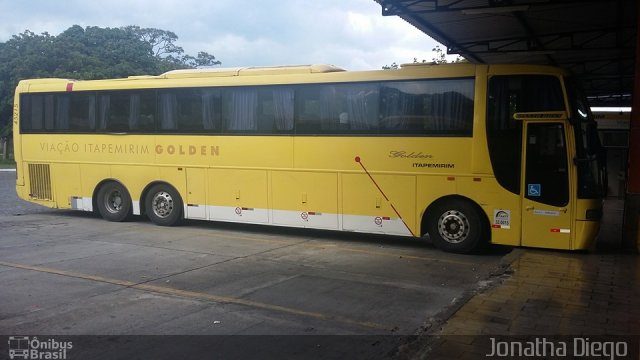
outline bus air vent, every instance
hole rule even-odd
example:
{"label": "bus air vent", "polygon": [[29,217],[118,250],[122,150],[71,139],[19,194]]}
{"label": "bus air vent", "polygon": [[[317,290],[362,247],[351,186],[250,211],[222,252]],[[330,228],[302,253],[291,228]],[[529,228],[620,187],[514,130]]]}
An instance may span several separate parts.
{"label": "bus air vent", "polygon": [[28,167],[29,171],[30,187],[30,192],[29,196],[33,199],[42,200],[53,200],[52,195],[51,187],[50,166],[47,164],[29,164]]}

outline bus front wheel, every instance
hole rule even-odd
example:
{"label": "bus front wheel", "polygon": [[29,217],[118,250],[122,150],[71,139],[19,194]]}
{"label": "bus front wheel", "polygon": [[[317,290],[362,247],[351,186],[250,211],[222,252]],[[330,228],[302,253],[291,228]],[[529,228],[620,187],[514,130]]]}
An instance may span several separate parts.
{"label": "bus front wheel", "polygon": [[428,233],[435,246],[444,251],[459,253],[469,253],[476,249],[481,243],[487,231],[483,215],[478,207],[468,201],[460,199],[448,199],[435,204],[434,208],[430,210],[430,214],[428,218]]}
{"label": "bus front wheel", "polygon": [[121,184],[115,181],[111,181],[101,186],[97,194],[96,204],[99,212],[103,218],[109,221],[120,222],[126,220],[131,214],[131,198],[125,187]]}
{"label": "bus front wheel", "polygon": [[152,222],[158,225],[165,226],[172,226],[177,224],[182,220],[183,206],[179,193],[172,187],[164,184],[156,184],[148,192],[145,201],[145,208],[147,215]]}

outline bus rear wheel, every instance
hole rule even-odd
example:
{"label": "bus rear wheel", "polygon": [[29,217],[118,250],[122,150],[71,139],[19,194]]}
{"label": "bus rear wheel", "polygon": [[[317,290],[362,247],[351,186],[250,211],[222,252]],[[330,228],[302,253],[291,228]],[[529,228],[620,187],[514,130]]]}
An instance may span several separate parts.
{"label": "bus rear wheel", "polygon": [[435,246],[444,251],[458,253],[469,253],[475,250],[482,242],[484,237],[487,232],[486,225],[480,209],[470,202],[460,199],[448,199],[437,204],[430,210],[430,214],[428,218],[428,233]]}
{"label": "bus rear wheel", "polygon": [[177,224],[182,220],[183,204],[179,194],[173,187],[165,184],[156,184],[149,190],[145,199],[145,208],[148,218],[154,223],[161,226],[172,226]]}
{"label": "bus rear wheel", "polygon": [[103,184],[98,191],[96,202],[98,210],[102,217],[108,221],[119,222],[126,220],[131,214],[131,198],[125,187],[121,184],[111,180],[110,182]]}

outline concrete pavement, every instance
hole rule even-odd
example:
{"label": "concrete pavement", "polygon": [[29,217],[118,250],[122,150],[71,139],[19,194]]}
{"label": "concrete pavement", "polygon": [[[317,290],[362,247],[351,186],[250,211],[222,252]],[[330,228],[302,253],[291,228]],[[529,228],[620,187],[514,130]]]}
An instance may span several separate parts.
{"label": "concrete pavement", "polygon": [[[558,336],[640,335],[640,268],[637,255],[621,254],[618,239],[621,229],[617,206],[608,206],[599,246],[590,253],[498,248],[483,254],[467,256],[443,253],[420,241],[400,238],[196,222],[177,228],[157,227],[142,219],[125,223],[109,223],[86,213],[52,210],[19,201],[12,190],[12,173],[0,173],[0,191],[7,204],[0,215],[0,285],[0,332],[6,335],[19,334],[188,335],[356,335],[342,344],[346,349],[358,338],[370,352],[366,358],[439,358],[467,359],[484,358],[491,351],[487,339],[492,336]],[[380,342],[363,336],[381,336],[384,340],[397,335],[419,335],[406,344],[389,343],[372,350],[369,346]]]}
{"label": "concrete pavement", "polygon": [[510,264],[491,278],[486,287],[470,298],[468,302],[452,310],[453,314],[448,320],[426,331],[422,340],[416,341],[411,349],[405,349],[403,357],[423,359],[473,359],[486,358],[492,351],[490,338],[501,337],[526,341],[543,338],[566,340],[612,337],[629,343],[630,357],[619,357],[634,359],[638,356],[640,329],[640,262],[637,254],[620,248],[621,226],[621,202],[613,201],[605,206],[606,213],[597,246],[590,252],[569,252],[520,248],[507,256],[506,263]]}

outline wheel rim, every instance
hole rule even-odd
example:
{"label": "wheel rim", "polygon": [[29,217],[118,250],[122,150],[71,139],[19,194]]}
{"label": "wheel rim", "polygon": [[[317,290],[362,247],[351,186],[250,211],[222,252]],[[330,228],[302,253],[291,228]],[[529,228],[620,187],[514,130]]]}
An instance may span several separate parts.
{"label": "wheel rim", "polygon": [[470,227],[469,221],[463,213],[455,210],[449,210],[440,216],[438,223],[438,230],[441,237],[447,242],[456,244],[462,242],[467,239],[469,233]]}
{"label": "wheel rim", "polygon": [[153,196],[152,203],[152,208],[153,212],[157,217],[161,218],[165,218],[169,216],[173,212],[174,206],[174,202],[172,197],[168,192],[160,191]]}
{"label": "wheel rim", "polygon": [[117,189],[111,189],[104,198],[104,203],[105,207],[109,212],[114,214],[118,213],[122,210],[124,203],[122,193]]}

